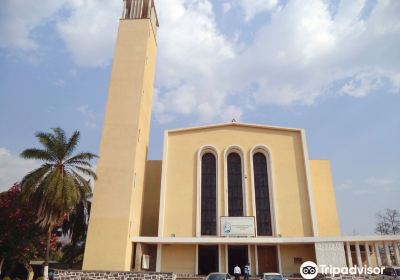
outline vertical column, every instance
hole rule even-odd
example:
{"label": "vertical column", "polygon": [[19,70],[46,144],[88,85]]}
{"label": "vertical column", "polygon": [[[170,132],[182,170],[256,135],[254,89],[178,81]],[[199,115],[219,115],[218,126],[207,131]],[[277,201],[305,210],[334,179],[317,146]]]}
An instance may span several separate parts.
{"label": "vertical column", "polygon": [[369,243],[367,242],[365,242],[365,251],[367,262],[367,264],[370,268],[371,266],[371,259],[369,247]]}
{"label": "vertical column", "polygon": [[141,271],[142,267],[141,269],[142,250],[142,244],[140,243],[136,243],[135,259],[134,262],[134,271]]}
{"label": "vertical column", "polygon": [[353,267],[352,255],[351,252],[350,243],[348,242],[346,242],[346,247],[347,261],[348,267]]}
{"label": "vertical column", "polygon": [[386,265],[390,266],[392,265],[391,256],[390,258],[390,253],[389,244],[386,242],[384,242],[384,248],[386,261]]}
{"label": "vertical column", "polygon": [[360,251],[360,247],[358,242],[357,241],[355,245],[356,251],[357,261],[357,265],[358,267],[362,267],[362,260]]}
{"label": "vertical column", "polygon": [[157,251],[156,268],[156,272],[161,272],[161,265],[162,249],[162,244],[157,244]]}
{"label": "vertical column", "polygon": [[393,241],[394,254],[395,254],[396,265],[400,266],[400,260],[399,245],[397,241]]}
{"label": "vertical column", "polygon": [[282,266],[281,252],[281,248],[279,243],[277,246],[278,254],[278,263],[279,273],[283,274],[281,273],[283,273]]}
{"label": "vertical column", "polygon": [[256,243],[255,248],[255,262],[256,260],[255,266],[255,270],[257,276],[259,274],[258,261],[258,246]]}
{"label": "vertical column", "polygon": [[380,253],[379,243],[374,243],[375,251],[376,259],[378,267],[382,266],[381,254]]}

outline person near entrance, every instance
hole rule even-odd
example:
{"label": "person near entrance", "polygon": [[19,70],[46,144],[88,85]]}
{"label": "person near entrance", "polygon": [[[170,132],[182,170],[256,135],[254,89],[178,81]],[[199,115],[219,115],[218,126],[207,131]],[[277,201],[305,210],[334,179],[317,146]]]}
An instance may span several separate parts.
{"label": "person near entrance", "polygon": [[248,262],[244,267],[244,280],[249,280],[249,277],[251,273],[250,266],[250,265]]}
{"label": "person near entrance", "polygon": [[240,279],[241,271],[240,267],[236,264],[236,266],[234,268],[234,272],[235,280],[239,280]]}

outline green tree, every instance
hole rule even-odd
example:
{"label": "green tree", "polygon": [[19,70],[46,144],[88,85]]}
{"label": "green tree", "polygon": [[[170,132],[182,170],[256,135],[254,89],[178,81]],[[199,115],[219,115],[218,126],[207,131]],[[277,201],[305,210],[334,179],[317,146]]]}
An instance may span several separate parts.
{"label": "green tree", "polygon": [[[97,179],[95,172],[91,169],[92,165],[90,161],[98,156],[88,152],[82,152],[74,154],[80,139],[80,134],[77,130],[68,139],[63,129],[59,128],[53,128],[51,133],[39,132],[35,134],[43,148],[33,148],[24,150],[20,156],[26,159],[33,159],[44,162],[40,167],[28,173],[21,181],[22,195],[25,201],[29,201],[36,213],[36,222],[39,226],[47,231],[46,253],[45,257],[44,278],[48,280],[48,267],[51,233],[54,227],[61,224],[64,219],[73,211],[80,201],[84,200],[91,194],[90,179]],[[88,176],[89,180],[85,179],[84,176]]]}

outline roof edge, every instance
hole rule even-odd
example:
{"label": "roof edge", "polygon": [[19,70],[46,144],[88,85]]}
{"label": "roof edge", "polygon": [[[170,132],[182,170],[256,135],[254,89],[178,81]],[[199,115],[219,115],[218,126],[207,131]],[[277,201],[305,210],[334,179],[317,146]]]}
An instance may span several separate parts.
{"label": "roof edge", "polygon": [[185,128],[181,128],[175,129],[165,130],[165,132],[170,133],[198,130],[210,128],[215,128],[227,126],[234,126],[251,127],[256,128],[273,129],[278,130],[289,131],[300,132],[304,130],[305,129],[298,128],[294,128],[275,126],[267,125],[253,124],[249,123],[231,122],[226,122],[228,123],[223,123],[207,125],[197,126]]}

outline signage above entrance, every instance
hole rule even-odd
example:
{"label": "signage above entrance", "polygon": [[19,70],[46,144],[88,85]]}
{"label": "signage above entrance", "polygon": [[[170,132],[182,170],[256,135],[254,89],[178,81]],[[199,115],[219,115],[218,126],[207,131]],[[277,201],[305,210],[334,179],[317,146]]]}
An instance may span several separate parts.
{"label": "signage above entrance", "polygon": [[220,219],[220,227],[221,231],[220,235],[223,237],[255,237],[255,216],[234,217],[222,216]]}

